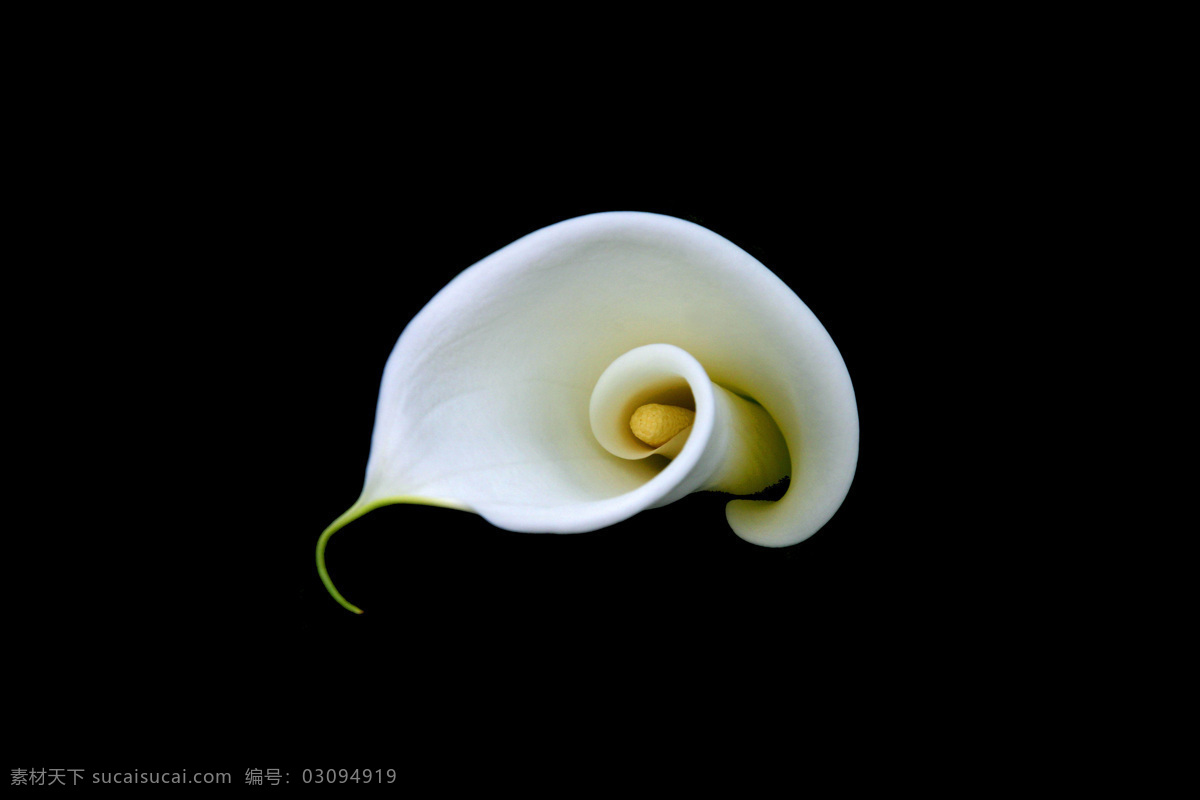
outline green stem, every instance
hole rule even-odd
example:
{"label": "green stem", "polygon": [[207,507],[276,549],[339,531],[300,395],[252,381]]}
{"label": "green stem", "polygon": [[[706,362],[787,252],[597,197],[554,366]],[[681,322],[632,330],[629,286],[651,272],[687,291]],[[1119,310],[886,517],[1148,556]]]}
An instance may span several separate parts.
{"label": "green stem", "polygon": [[328,541],[332,534],[351,522],[382,506],[405,503],[426,505],[465,510],[469,510],[465,506],[452,502],[414,496],[401,496],[366,502],[358,502],[331,523],[319,537],[316,549],[316,561],[318,573],[326,589],[333,599],[353,613],[362,614],[362,610],[345,599],[335,588],[325,565],[325,549]]}

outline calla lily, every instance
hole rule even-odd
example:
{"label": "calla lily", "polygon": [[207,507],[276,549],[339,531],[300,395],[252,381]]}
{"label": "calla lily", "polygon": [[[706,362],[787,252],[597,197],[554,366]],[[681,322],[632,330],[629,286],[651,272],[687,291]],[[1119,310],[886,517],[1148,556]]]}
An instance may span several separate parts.
{"label": "calla lily", "polygon": [[[398,502],[434,505],[477,513],[499,528],[515,531],[569,533],[597,530],[702,489],[752,495],[789,476],[787,491],[778,500],[736,499],[727,504],[726,517],[733,532],[749,542],[774,548],[796,544],[819,530],[839,508],[849,489],[858,460],[859,422],[852,384],[842,357],[824,327],[790,288],[747,252],[710,230],[682,219],[641,212],[609,212],[569,219],[529,234],[465,270],[440,291],[403,331],[384,369],[364,486],[359,500],[324,531],[317,546],[318,572],[334,599],[361,614],[335,590],[324,565],[324,548],[332,533],[375,508]],[[659,431],[641,435],[638,424]]]}

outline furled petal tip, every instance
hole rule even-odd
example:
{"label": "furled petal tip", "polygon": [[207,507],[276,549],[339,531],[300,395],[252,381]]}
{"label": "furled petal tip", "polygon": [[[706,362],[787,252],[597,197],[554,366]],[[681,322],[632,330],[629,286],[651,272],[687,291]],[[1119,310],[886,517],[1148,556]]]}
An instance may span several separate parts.
{"label": "furled petal tip", "polygon": [[381,504],[416,502],[474,511],[498,527],[515,531],[568,533],[596,530],[701,489],[751,495],[787,476],[791,483],[779,501],[732,500],[726,516],[735,534],[755,544],[776,547],[799,543],[820,529],[843,503],[857,464],[859,427],[854,391],[844,361],[826,330],[788,286],[745,251],[709,230],[678,218],[639,212],[609,212],[570,219],[529,234],[465,270],[436,295],[405,329],[385,366],[363,493],[357,503],[322,535],[317,552],[320,575],[336,600],[355,611],[332,587],[322,559],[326,540],[338,528]]}

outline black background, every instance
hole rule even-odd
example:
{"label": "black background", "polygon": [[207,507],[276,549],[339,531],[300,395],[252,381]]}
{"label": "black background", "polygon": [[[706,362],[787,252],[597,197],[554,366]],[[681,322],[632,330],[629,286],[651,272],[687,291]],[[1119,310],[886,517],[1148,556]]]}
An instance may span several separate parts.
{"label": "black background", "polygon": [[[658,735],[722,744],[741,723],[754,732],[765,717],[793,718],[809,702],[910,702],[930,673],[953,675],[957,638],[974,613],[961,590],[981,562],[946,530],[956,520],[942,484],[953,477],[959,445],[943,440],[950,401],[931,381],[959,357],[940,335],[949,323],[938,290],[949,240],[938,239],[953,199],[917,186],[917,170],[862,126],[837,124],[773,139],[614,136],[623,148],[566,137],[519,148],[476,132],[403,138],[410,126],[363,113],[334,124],[304,115],[231,134],[218,128],[142,148],[114,166],[81,159],[73,175],[79,204],[102,210],[61,247],[90,266],[45,299],[33,400],[49,418],[42,459],[26,476],[48,495],[27,509],[9,586],[22,655],[19,688],[29,757],[113,761],[115,769],[186,761],[192,768],[389,766],[413,770],[519,745],[528,759],[561,759],[566,743],[620,729],[626,759],[651,758]],[[857,392],[862,433],[858,473],[843,507],[821,532],[794,548],[763,549],[741,541],[727,528],[723,497],[699,494],[601,531],[569,536],[510,534],[470,514],[417,506],[381,508],[337,533],[326,554],[336,585],[367,613],[355,617],[330,600],[316,574],[313,549],[320,531],[359,496],[384,361],[410,318],[455,274],[526,233],[580,214],[613,210],[655,211],[701,223],[747,250],[787,282],[825,325],[844,356]],[[105,734],[115,719],[139,731],[129,742]]]}
{"label": "black background", "polygon": [[[276,15],[268,20],[115,21],[123,37],[77,16],[21,33],[30,50],[12,80],[4,307],[6,331],[6,768],[225,770],[286,768],[293,789],[305,768],[396,768],[401,789],[550,789],[557,797],[594,789],[809,790],[812,771],[836,765],[838,787],[875,783],[1023,780],[1023,764],[1076,763],[1062,753],[1080,734],[1123,743],[1146,719],[1110,732],[1113,687],[1148,709],[1117,655],[1159,664],[1111,632],[1112,623],[1144,627],[1131,577],[1159,576],[1159,565],[1097,563],[1096,556],[1131,559],[1143,529],[1122,524],[1119,546],[1102,544],[1086,515],[1108,515],[1121,466],[1078,418],[1082,407],[1122,421],[1130,339],[1096,284],[1136,292],[1148,242],[1178,213],[1156,214],[1150,237],[1123,217],[1156,193],[1120,174],[1155,176],[1153,152],[1117,132],[1122,87],[1148,109],[1138,77],[1109,81],[1101,56],[1074,52],[1077,27],[1014,16],[947,20],[851,11],[844,26],[807,16],[796,26],[755,12],[705,28],[589,10],[604,42],[585,50],[562,20],[543,44],[524,48],[492,19],[431,28],[405,10],[397,23]],[[842,509],[815,537],[784,551],[752,547],[726,529],[722,499],[698,495],[589,535],[541,536],[499,532],[471,515],[420,507],[382,508],[338,533],[327,554],[337,586],[367,613],[354,617],[324,594],[312,558],[318,533],[358,496],[382,367],[404,325],[453,275],[524,234],[578,214],[624,208],[692,219],[742,246],[785,280],[828,328],[853,377],[863,431],[857,476]],[[450,41],[465,29],[499,46],[490,53]],[[1085,374],[1092,391],[1080,398],[1065,385]]]}

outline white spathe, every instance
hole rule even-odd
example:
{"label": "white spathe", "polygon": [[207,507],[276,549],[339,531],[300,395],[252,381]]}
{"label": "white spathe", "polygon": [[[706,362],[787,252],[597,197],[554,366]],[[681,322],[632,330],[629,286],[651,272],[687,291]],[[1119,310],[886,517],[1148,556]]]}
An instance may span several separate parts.
{"label": "white spathe", "polygon": [[[441,290],[404,330],[385,367],[362,497],[326,534],[375,507],[393,502],[422,502],[474,511],[501,528],[527,532],[582,532],[607,526],[710,485],[728,446],[710,383],[760,403],[781,431],[790,459],[790,487],[778,502],[734,500],[727,505],[727,521],[740,537],[763,546],[786,546],[805,540],[829,520],[847,495],[857,463],[859,426],[855,396],[844,361],[824,327],[791,289],[748,253],[710,230],[677,218],[641,212],[609,212],[575,218],[535,231],[468,268]],[[642,347],[648,363],[694,396],[696,420],[672,459],[614,456],[594,431],[593,391],[610,365]],[[631,399],[613,397],[595,405],[625,408]]]}

